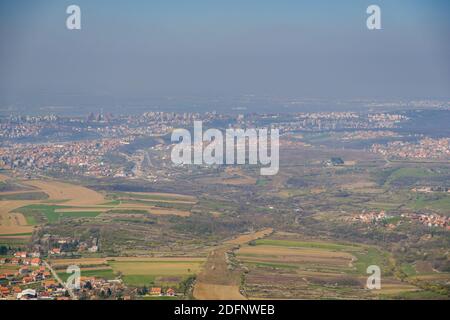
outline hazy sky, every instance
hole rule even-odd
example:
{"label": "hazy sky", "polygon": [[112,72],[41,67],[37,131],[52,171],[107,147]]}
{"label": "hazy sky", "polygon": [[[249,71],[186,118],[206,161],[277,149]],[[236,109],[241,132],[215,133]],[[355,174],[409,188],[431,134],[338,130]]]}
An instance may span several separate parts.
{"label": "hazy sky", "polygon": [[[177,95],[193,94],[202,96],[251,94],[299,97],[339,98],[374,97],[385,98],[450,97],[450,1],[426,0],[356,0],[352,1],[320,0],[303,1],[299,0],[153,0],[146,1],[76,0],[0,0],[0,98],[8,100],[25,95],[109,95],[119,97]],[[66,29],[66,7],[71,4],[80,5],[82,12],[82,31],[70,31]],[[371,4],[378,4],[382,10],[382,30],[370,31],[366,28],[366,7]]]}

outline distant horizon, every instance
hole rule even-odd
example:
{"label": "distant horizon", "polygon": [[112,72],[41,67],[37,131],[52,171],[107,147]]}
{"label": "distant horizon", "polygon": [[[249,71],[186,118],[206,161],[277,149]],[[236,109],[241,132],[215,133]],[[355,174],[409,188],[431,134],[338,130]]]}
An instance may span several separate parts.
{"label": "distant horizon", "polygon": [[302,112],[319,112],[344,111],[367,112],[371,110],[388,110],[392,111],[427,108],[450,108],[450,98],[428,98],[378,99],[364,98],[344,99],[277,97],[269,97],[250,95],[228,97],[205,97],[195,96],[173,97],[166,96],[138,99],[106,99],[102,102],[103,98],[88,99],[84,102],[66,104],[62,103],[41,103],[28,104],[24,102],[0,105],[0,117],[7,117],[11,115],[33,115],[31,116],[54,114],[60,116],[85,116],[91,112],[101,112],[117,115],[135,115],[147,112],[197,112],[202,113],[216,111],[220,113],[238,114],[263,113],[277,113],[284,114]]}
{"label": "distant horizon", "polygon": [[[450,2],[441,0],[423,1],[375,1],[381,8],[382,30],[368,30],[366,26],[368,0],[303,2],[290,0],[270,1],[253,0],[217,2],[194,0],[188,3],[178,0],[168,3],[164,1],[113,3],[102,0],[55,1],[43,0],[30,2],[6,0],[0,3],[0,107],[7,105],[27,105],[32,108],[50,104],[109,104],[133,99],[194,96],[204,98],[222,96],[230,98],[247,94],[275,97],[313,97],[328,99],[351,99],[364,96],[370,99],[411,99],[415,97],[448,99],[450,84]],[[66,7],[72,4],[80,5],[82,16],[81,30],[67,30],[66,25]]]}

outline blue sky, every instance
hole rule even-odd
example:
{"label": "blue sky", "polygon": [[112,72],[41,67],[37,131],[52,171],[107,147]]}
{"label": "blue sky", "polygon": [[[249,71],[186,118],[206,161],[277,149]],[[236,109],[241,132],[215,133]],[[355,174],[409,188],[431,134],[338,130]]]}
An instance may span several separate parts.
{"label": "blue sky", "polygon": [[[59,0],[1,0],[0,5],[0,97],[12,100],[17,96],[39,94],[75,94],[88,95],[102,94],[122,97],[195,94],[202,96],[252,94],[299,97],[354,98],[437,98],[450,96],[450,2],[442,0],[341,1],[325,0],[308,1],[278,0],[161,0],[157,1]],[[71,4],[80,5],[82,12],[82,31],[70,31],[65,28],[66,7]],[[366,7],[371,4],[378,4],[382,10],[382,30],[370,31],[366,29]]]}

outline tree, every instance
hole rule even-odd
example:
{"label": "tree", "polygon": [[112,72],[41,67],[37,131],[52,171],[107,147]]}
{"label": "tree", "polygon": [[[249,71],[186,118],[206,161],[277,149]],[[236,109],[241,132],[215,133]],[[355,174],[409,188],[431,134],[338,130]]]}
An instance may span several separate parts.
{"label": "tree", "polygon": [[8,252],[8,248],[5,246],[0,246],[0,255],[6,255]]}

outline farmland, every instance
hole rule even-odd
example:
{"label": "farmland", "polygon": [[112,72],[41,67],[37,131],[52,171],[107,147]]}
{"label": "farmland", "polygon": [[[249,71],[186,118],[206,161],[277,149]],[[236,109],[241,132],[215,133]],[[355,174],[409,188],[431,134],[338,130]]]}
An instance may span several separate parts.
{"label": "farmland", "polygon": [[208,258],[201,272],[198,277],[193,294],[196,299],[235,299],[240,300],[245,298],[240,292],[240,288],[241,270],[233,266],[232,257],[237,246],[242,245],[250,241],[253,241],[266,236],[273,232],[273,229],[266,229],[247,234],[241,235],[233,239],[226,241],[222,246],[215,248],[209,253]]}
{"label": "farmland", "polygon": [[[25,175],[13,170],[5,170],[0,183],[0,244],[5,252],[38,250],[57,271],[62,280],[67,278],[66,268],[71,265],[80,266],[83,278],[94,278],[107,284],[121,283],[127,293],[135,291],[140,299],[158,299],[160,295],[148,296],[149,288],[175,288],[180,299],[441,299],[448,298],[450,273],[448,229],[450,165],[444,161],[434,162],[390,159],[368,151],[364,141],[356,143],[360,148],[340,149],[337,145],[341,136],[361,136],[361,132],[333,133],[312,132],[295,135],[295,139],[283,137],[284,146],[280,150],[280,170],[276,176],[260,176],[258,166],[173,166],[169,160],[170,147],[162,138],[158,147],[135,151],[135,146],[127,145],[116,154],[108,154],[107,158],[114,158],[114,165],[126,166],[129,170],[117,176],[84,176],[65,171],[59,174],[39,175],[35,172]],[[372,290],[366,289],[369,266],[379,266],[381,273],[381,289]],[[142,160],[146,151],[150,161]]]}
{"label": "farmland", "polygon": [[[272,239],[265,239],[259,240],[242,247],[237,254],[237,259],[244,264],[246,271],[244,286],[245,293],[251,299],[269,298],[308,299],[340,299],[349,297],[373,299],[382,294],[386,298],[395,294],[401,294],[413,291],[420,291],[418,287],[400,282],[387,273],[383,278],[383,289],[375,294],[365,289],[366,273],[366,267],[373,264],[378,264],[384,270],[388,270],[389,262],[378,249],[352,244],[340,244],[290,239],[288,240],[275,234]],[[266,281],[271,278],[275,281]]]}
{"label": "farmland", "polygon": [[[55,181],[32,180],[30,181],[19,181],[24,187],[32,190],[0,192],[0,234],[5,235],[9,234],[28,233],[32,232],[34,226],[45,222],[52,223],[62,218],[70,218],[95,217],[101,213],[112,209],[129,210],[142,210],[148,214],[190,216],[189,208],[196,203],[195,197],[176,194],[152,193],[132,193],[112,194],[107,197],[114,199],[108,203],[104,195],[95,191],[81,186]],[[2,175],[2,181],[7,181],[9,177]]]}
{"label": "farmland", "polygon": [[144,257],[112,257],[108,258],[58,259],[52,261],[52,265],[61,271],[57,273],[64,279],[70,276],[64,270],[70,265],[77,265],[81,267],[81,277],[96,277],[108,279],[122,279],[126,285],[134,287],[155,286],[169,286],[176,287],[185,279],[198,273],[205,259],[200,257],[160,257],[156,258]]}

